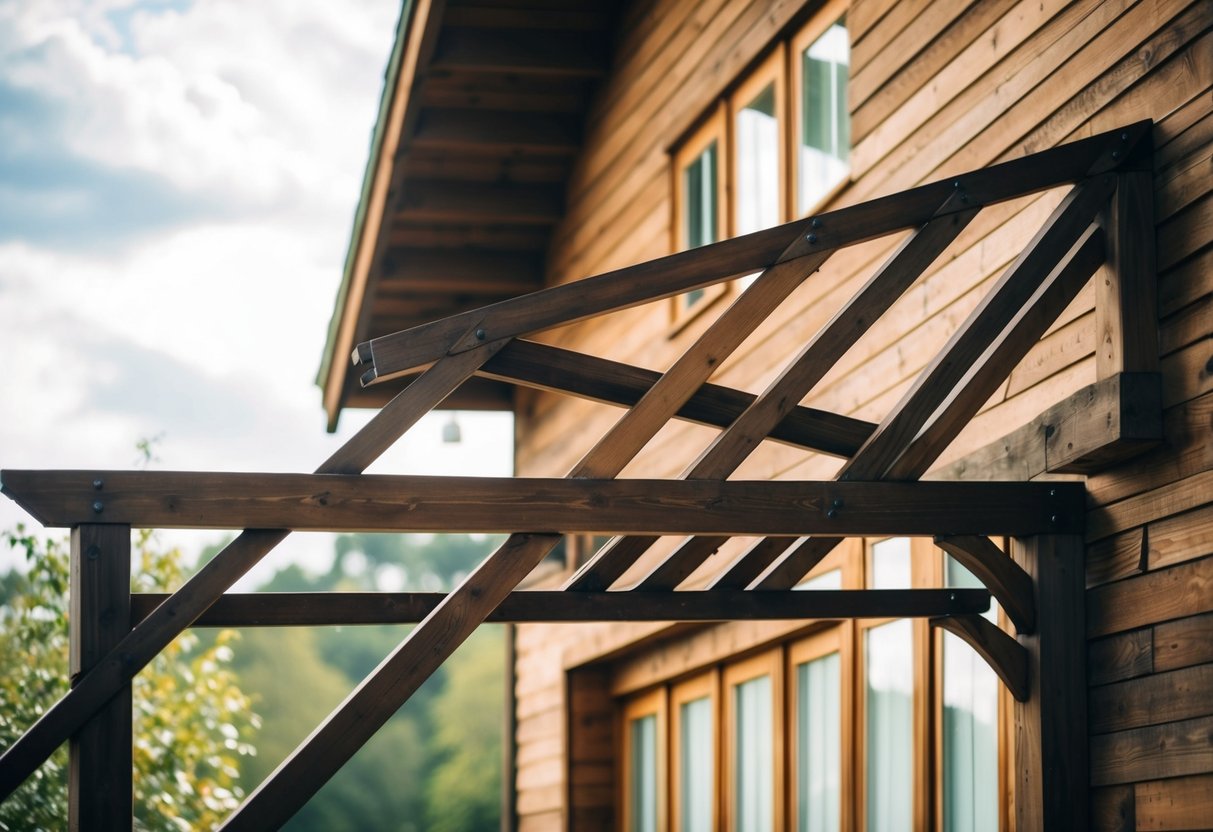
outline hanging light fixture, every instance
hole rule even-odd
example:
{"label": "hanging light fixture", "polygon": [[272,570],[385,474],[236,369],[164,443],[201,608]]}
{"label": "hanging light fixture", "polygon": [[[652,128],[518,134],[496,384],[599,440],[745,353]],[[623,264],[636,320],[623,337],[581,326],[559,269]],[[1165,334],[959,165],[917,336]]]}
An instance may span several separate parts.
{"label": "hanging light fixture", "polygon": [[442,441],[447,444],[459,444],[462,440],[461,428],[456,418],[456,411],[452,411],[448,421],[443,425],[442,432]]}

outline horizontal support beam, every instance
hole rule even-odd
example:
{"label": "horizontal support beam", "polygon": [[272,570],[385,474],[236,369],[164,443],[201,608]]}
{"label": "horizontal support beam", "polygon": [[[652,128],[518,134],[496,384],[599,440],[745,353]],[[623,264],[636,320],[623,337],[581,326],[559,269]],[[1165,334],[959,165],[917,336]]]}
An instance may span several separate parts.
{"label": "horizontal support beam", "polygon": [[764,269],[771,265],[837,249],[921,225],[940,215],[940,207],[958,187],[968,199],[950,204],[944,213],[957,213],[1027,195],[1115,168],[1148,131],[1151,123],[1142,122],[1022,158],[877,199],[565,284],[361,343],[354,349],[353,362],[369,369],[363,383],[374,383],[433,362],[442,356],[477,348],[485,343],[521,336],[686,292]]}
{"label": "horizontal support beam", "polygon": [[124,523],[143,528],[269,528],[301,531],[500,532],[742,536],[1000,534],[1083,533],[1085,488],[1079,483],[926,483],[504,478],[124,471],[8,471],[0,472],[0,489],[46,526],[70,527],[83,523]]}
{"label": "horizontal support beam", "polygon": [[[486,362],[478,373],[488,377],[626,407],[634,406],[662,376],[659,372],[560,348],[522,340],[514,340]],[[858,450],[875,429],[875,425],[866,421],[803,406],[797,406],[770,431],[769,439],[836,456],[849,457]],[[728,428],[757,398],[754,394],[707,382],[680,409],[677,416],[682,419],[721,428]]]}
{"label": "horizontal support beam", "polygon": [[[614,592],[515,591],[485,620],[495,623],[632,621],[704,621],[930,617],[978,614],[988,609],[991,595],[982,589],[915,589],[911,590],[828,590],[761,592],[756,591]],[[225,593],[193,626],[202,627],[325,626],[416,623],[422,620],[447,596],[443,593],[318,592],[314,593]],[[160,594],[132,594],[132,627],[168,596]]]}

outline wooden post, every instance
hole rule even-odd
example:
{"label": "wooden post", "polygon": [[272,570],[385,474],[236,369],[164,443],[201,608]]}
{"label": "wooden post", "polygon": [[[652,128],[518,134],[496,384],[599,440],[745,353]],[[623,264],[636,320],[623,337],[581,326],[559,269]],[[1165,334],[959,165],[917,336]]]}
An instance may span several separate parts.
{"label": "wooden post", "polygon": [[1084,585],[1084,543],[1081,535],[1044,535],[1012,540],[1012,557],[1033,577],[1037,614],[1036,632],[1019,636],[1019,642],[1028,650],[1029,694],[1027,701],[1015,703],[1016,812],[1019,832],[1055,832],[1087,828],[1088,796],[1088,759]]}
{"label": "wooden post", "polygon": [[[72,528],[70,562],[70,672],[73,683],[111,650],[130,630],[130,525],[88,525]],[[132,770],[132,709],[131,686],[127,684],[71,737],[69,777],[69,828],[75,832],[130,832],[133,821]]]}
{"label": "wooden post", "polygon": [[1145,158],[1145,169],[1124,171],[1117,174],[1117,189],[1100,219],[1108,234],[1107,262],[1097,280],[1096,324],[1100,342],[1096,347],[1097,377],[1102,380],[1123,372],[1159,372],[1159,359],[1153,192],[1153,177],[1149,168],[1150,150],[1148,140],[1138,153]]}

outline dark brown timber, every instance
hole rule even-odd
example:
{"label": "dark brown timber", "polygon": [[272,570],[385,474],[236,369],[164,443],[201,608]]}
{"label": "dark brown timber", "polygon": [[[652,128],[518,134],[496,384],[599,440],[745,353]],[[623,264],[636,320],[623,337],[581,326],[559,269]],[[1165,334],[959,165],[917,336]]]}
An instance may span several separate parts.
{"label": "dark brown timber", "polygon": [[[701,591],[568,593],[563,591],[515,590],[484,620],[491,623],[625,621],[693,621],[829,619],[880,617],[927,617],[981,613],[988,609],[990,593],[980,589],[952,590],[832,590],[764,593],[714,590]],[[322,626],[414,623],[424,620],[447,596],[442,593],[373,593],[318,592],[225,594],[192,625],[198,627]],[[168,596],[136,593],[132,597],[131,623],[136,623]]]}
{"label": "dark brown timber", "polygon": [[932,619],[931,624],[955,635],[970,645],[999,676],[1017,701],[1027,701],[1029,690],[1028,656],[1026,649],[1008,634],[980,615],[962,615]]}
{"label": "dark brown timber", "polygon": [[[1148,132],[1151,123],[1146,121],[1020,159],[796,222],[679,253],[576,282],[544,290],[358,344],[354,352],[354,363],[371,365],[363,383],[383,380],[427,364],[449,353],[466,350],[489,341],[525,335],[722,282],[785,261],[832,250],[921,225],[931,220],[958,185],[969,201],[951,206],[957,212],[995,203],[1082,179],[1086,176],[1114,168]],[[792,247],[786,243],[791,235],[799,241]]]}

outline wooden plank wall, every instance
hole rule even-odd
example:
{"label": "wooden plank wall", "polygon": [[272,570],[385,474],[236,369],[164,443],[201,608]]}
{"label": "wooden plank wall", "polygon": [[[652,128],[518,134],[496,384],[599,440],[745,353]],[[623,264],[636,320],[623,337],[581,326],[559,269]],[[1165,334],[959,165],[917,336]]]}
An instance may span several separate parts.
{"label": "wooden plank wall", "polygon": [[[852,40],[853,181],[833,203],[848,204],[1018,156],[1145,118],[1154,120],[1160,324],[1166,443],[1143,458],[1090,479],[1089,604],[1092,800],[1100,828],[1177,829],[1213,817],[1213,390],[1213,6],[1208,0],[936,0],[931,3],[854,0],[847,17]],[[570,187],[567,215],[556,231],[547,266],[549,283],[564,282],[670,252],[671,222],[669,150],[773,43],[811,15],[813,4],[735,0],[649,0],[623,14],[611,71],[594,105]],[[872,420],[884,415],[1061,197],[1051,193],[986,210],[926,275],[816,389],[805,403]],[[599,783],[568,783],[567,660],[577,645],[602,637],[605,627],[519,626],[517,644],[517,782],[520,829],[564,829],[572,794],[582,811],[610,810],[609,771],[598,771]],[[1095,378],[1093,288],[1087,287],[941,461],[954,459],[1010,431]],[[842,252],[813,277],[721,369],[715,380],[757,392],[866,277],[873,262],[897,242],[887,239]],[[562,476],[619,415],[615,408],[525,393],[519,399],[519,474]],[[655,304],[548,335],[554,343],[658,369],[668,366],[705,324],[703,317],[672,335],[667,305]],[[672,425],[626,475],[677,476],[714,435],[701,426]],[[737,477],[829,478],[839,462],[764,444],[738,472]],[[694,576],[703,581],[724,558],[717,556]],[[610,625],[615,644],[626,630]]]}

